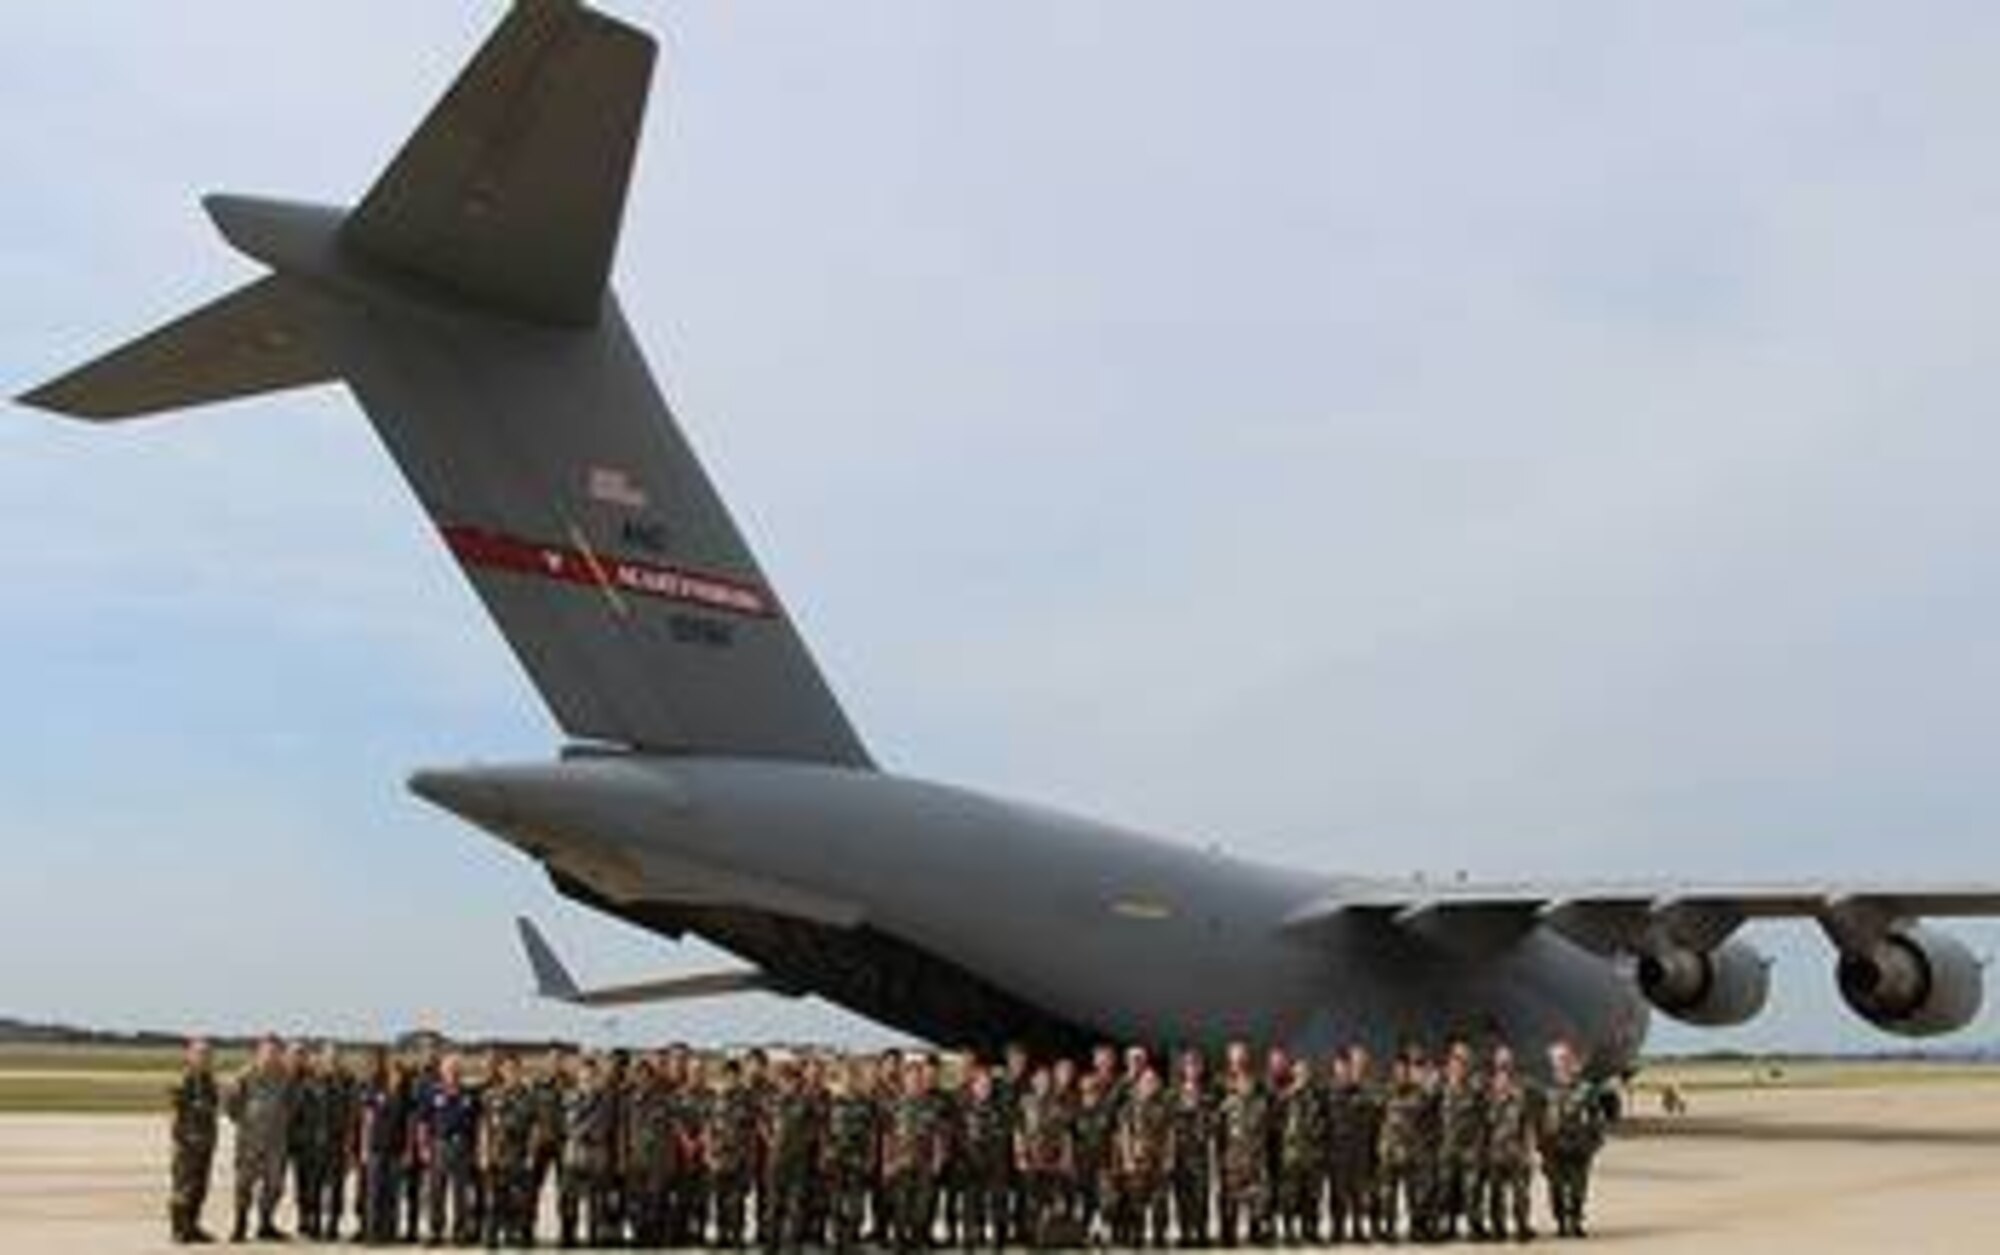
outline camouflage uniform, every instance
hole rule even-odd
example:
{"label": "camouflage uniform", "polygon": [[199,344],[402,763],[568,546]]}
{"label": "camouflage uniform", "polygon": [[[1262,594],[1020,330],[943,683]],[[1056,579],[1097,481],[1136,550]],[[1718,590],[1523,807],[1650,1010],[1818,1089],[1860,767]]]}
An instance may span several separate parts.
{"label": "camouflage uniform", "polygon": [[1366,1237],[1366,1220],[1370,1210],[1366,1193],[1366,1166],[1373,1154],[1362,1155],[1362,1140],[1368,1129],[1362,1086],[1349,1077],[1340,1077],[1326,1086],[1323,1099],[1326,1122],[1326,1194],[1331,1241],[1337,1242]]}
{"label": "camouflage uniform", "polygon": [[1241,1236],[1258,1245],[1269,1241],[1271,1196],[1269,1170],[1270,1103],[1264,1091],[1253,1082],[1232,1083],[1219,1102],[1217,1112],[1220,1175],[1218,1240],[1225,1246],[1234,1246]]}
{"label": "camouflage uniform", "polygon": [[1072,1153],[1067,1104],[1054,1091],[1031,1092],[1021,1099],[1017,1131],[1016,1158],[1028,1191],[1027,1231],[1023,1236],[1034,1246],[1051,1246],[1055,1228],[1065,1211]]}
{"label": "camouflage uniform", "polygon": [[766,1249],[793,1249],[805,1242],[810,1190],[819,1137],[816,1103],[795,1076],[774,1089],[767,1104],[763,1134],[766,1155],[763,1191],[768,1202],[761,1211],[769,1225],[761,1236]]}
{"label": "camouflage uniform", "polygon": [[1322,1194],[1328,1153],[1326,1108],[1321,1090],[1309,1080],[1309,1074],[1302,1074],[1280,1095],[1276,1115],[1278,1145],[1278,1218],[1287,1239],[1315,1245],[1319,1240]]}
{"label": "camouflage uniform", "polygon": [[959,1238],[964,1217],[965,1169],[963,1150],[960,1140],[963,1099],[957,1088],[940,1083],[930,1091],[933,1126],[937,1143],[937,1172],[932,1198],[933,1219],[943,1221],[945,1241],[955,1244]]}
{"label": "camouflage uniform", "polygon": [[1497,1077],[1490,1088],[1487,1109],[1487,1148],[1484,1202],[1489,1236],[1497,1239],[1507,1237],[1511,1220],[1513,1238],[1525,1241],[1534,1235],[1530,1217],[1531,1175],[1536,1121],[1532,1094],[1511,1077]]}
{"label": "camouflage uniform", "polygon": [[498,1080],[487,1087],[481,1109],[482,1125],[481,1148],[482,1166],[487,1184],[487,1204],[484,1217],[484,1241],[488,1247],[529,1245],[532,1231],[532,1149],[536,1114],[534,1088],[517,1080]]}
{"label": "camouflage uniform", "polygon": [[1398,1235],[1400,1206],[1407,1203],[1413,1231],[1419,1227],[1424,1202],[1421,1196],[1420,1140],[1424,1135],[1423,1109],[1428,1100],[1421,1084],[1412,1077],[1400,1076],[1391,1084],[1383,1098],[1376,1152],[1378,1237],[1393,1239]]}
{"label": "camouflage uniform", "polygon": [[1206,1245],[1209,1229],[1212,1183],[1211,1152],[1215,1137],[1213,1099],[1207,1087],[1198,1078],[1182,1074],[1169,1095],[1171,1186],[1175,1228],[1183,1245],[1196,1246]]}
{"label": "camouflage uniform", "polygon": [[292,1079],[278,1067],[255,1067],[242,1074],[230,1091],[226,1110],[236,1129],[235,1158],[236,1223],[233,1237],[247,1237],[252,1205],[256,1207],[259,1237],[269,1238],[277,1233],[274,1217],[283,1192],[292,1099]]}
{"label": "camouflage uniform", "polygon": [[591,1245],[604,1245],[611,1236],[608,1191],[615,1126],[615,1109],[608,1077],[591,1068],[564,1096],[564,1134],[558,1172],[558,1207],[561,1245],[571,1247],[586,1233]]}
{"label": "camouflage uniform", "polygon": [[629,1206],[625,1188],[627,1179],[625,1154],[627,1147],[627,1129],[633,1073],[627,1051],[613,1051],[605,1077],[605,1097],[609,1108],[598,1203],[602,1238],[594,1237],[594,1241],[621,1244],[627,1233]]}
{"label": "camouflage uniform", "polygon": [[1436,1240],[1441,1230],[1441,1205],[1443,1197],[1441,1172],[1442,1104],[1442,1085],[1433,1073],[1427,1072],[1419,1084],[1422,1100],[1418,1109],[1416,1142],[1412,1178],[1412,1231],[1422,1241]]}
{"label": "camouflage uniform", "polygon": [[874,1185],[876,1149],[879,1134],[878,1109],[871,1095],[856,1089],[843,1089],[832,1097],[828,1107],[825,1137],[822,1142],[820,1172],[828,1188],[833,1245],[837,1251],[853,1250],[863,1236],[869,1201]]}
{"label": "camouflage uniform", "polygon": [[322,1238],[337,1240],[347,1200],[347,1180],[354,1166],[359,1116],[359,1081],[344,1065],[334,1065],[322,1075],[325,1092],[324,1120],[328,1138],[327,1160],[322,1178],[319,1205]]}
{"label": "camouflage uniform", "polygon": [[530,1131],[529,1174],[526,1186],[526,1197],[522,1202],[528,1225],[528,1240],[532,1242],[535,1228],[539,1222],[543,1194],[560,1161],[563,1147],[567,1092],[570,1084],[562,1070],[553,1066],[529,1087]]}
{"label": "camouflage uniform", "polygon": [[1172,1175],[1175,1113],[1170,1095],[1145,1083],[1132,1087],[1119,1110],[1114,1139],[1114,1182],[1111,1209],[1112,1241],[1117,1245],[1132,1247],[1144,1246],[1150,1239],[1155,1245],[1166,1246],[1169,1233],[1168,1181]]}
{"label": "camouflage uniform", "polygon": [[746,1210],[755,1160],[757,1135],[755,1095],[746,1087],[731,1080],[718,1087],[710,1097],[705,1112],[704,1143],[709,1186],[714,1208],[714,1244],[723,1247],[740,1247],[746,1237]]}
{"label": "camouflage uniform", "polygon": [[961,1106],[958,1143],[961,1155],[965,1212],[962,1218],[962,1239],[967,1248],[984,1243],[999,1248],[1008,1245],[1012,1224],[1010,1192],[1012,1152],[1013,1104],[1010,1094],[995,1083],[982,1094],[975,1089]]}
{"label": "camouflage uniform", "polygon": [[899,1092],[889,1104],[883,1138],[883,1172],[892,1206],[891,1242],[897,1249],[906,1251],[930,1248],[935,1186],[942,1148],[937,1105],[931,1092]]}
{"label": "camouflage uniform", "polygon": [[1594,1082],[1582,1079],[1550,1086],[1543,1107],[1541,1151],[1557,1233],[1566,1236],[1582,1236],[1592,1160],[1602,1146],[1606,1132],[1601,1090]]}
{"label": "camouflage uniform", "polygon": [[647,1060],[634,1068],[627,1087],[623,1127],[624,1202],[634,1244],[643,1247],[659,1247],[666,1241],[674,1156],[675,1096],[654,1064]]}
{"label": "camouflage uniform", "polygon": [[683,1069],[670,1107],[672,1164],[668,1244],[676,1247],[701,1244],[705,1236],[709,1203],[708,1173],[703,1142],[708,1109],[708,1094],[700,1082],[695,1063],[689,1061]]}
{"label": "camouflage uniform", "polygon": [[1110,1094],[1092,1087],[1086,1089],[1073,1109],[1071,1119],[1073,1151],[1071,1182],[1074,1197],[1073,1214],[1082,1229],[1082,1235],[1087,1241],[1105,1216],[1116,1110]]}
{"label": "camouflage uniform", "polygon": [[1458,1219],[1464,1218],[1475,1240],[1485,1237],[1485,1169],[1488,1118],[1483,1082],[1471,1073],[1448,1081],[1440,1094],[1439,1185],[1437,1206],[1439,1227],[1446,1238],[1456,1235]]}
{"label": "camouflage uniform", "polygon": [[219,1091],[212,1073],[205,1068],[189,1067],[172,1091],[170,1230],[175,1242],[207,1241],[207,1235],[200,1229],[200,1217],[207,1197],[218,1136]]}

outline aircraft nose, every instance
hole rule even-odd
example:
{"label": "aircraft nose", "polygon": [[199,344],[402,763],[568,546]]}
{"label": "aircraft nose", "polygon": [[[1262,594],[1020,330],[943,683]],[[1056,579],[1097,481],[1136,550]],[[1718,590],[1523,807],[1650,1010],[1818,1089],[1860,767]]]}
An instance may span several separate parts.
{"label": "aircraft nose", "polygon": [[508,810],[506,790],[487,772],[476,768],[457,769],[425,769],[413,773],[406,784],[409,790],[420,798],[473,822],[483,825],[505,822]]}

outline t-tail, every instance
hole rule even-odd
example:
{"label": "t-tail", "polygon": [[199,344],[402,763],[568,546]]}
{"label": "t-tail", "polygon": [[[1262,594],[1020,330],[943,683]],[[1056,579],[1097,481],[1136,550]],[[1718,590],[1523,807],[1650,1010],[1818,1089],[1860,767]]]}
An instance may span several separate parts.
{"label": "t-tail", "polygon": [[869,768],[866,752],[667,407],[608,284],[657,51],[649,36],[570,0],[521,0],[354,211],[236,197],[210,197],[205,205],[228,241],[271,271],[243,288],[21,398],[30,405],[104,422],[326,382],[344,382],[358,399],[566,734],[650,751],[760,757]]}

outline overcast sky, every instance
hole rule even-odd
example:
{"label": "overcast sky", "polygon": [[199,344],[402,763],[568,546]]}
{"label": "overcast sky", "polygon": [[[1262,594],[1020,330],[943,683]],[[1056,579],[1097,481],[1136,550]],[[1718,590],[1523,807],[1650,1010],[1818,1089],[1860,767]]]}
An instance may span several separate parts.
{"label": "overcast sky", "polygon": [[[1482,4],[1062,0],[646,3],[615,4],[667,44],[617,279],[670,396],[867,738],[895,770],[1018,794],[1236,851],[1335,870],[1597,877],[2000,879],[2000,422],[2000,161],[2000,7],[1982,3]],[[413,766],[546,755],[558,736],[350,401],[329,388],[105,432],[0,413],[0,693],[0,1013],[105,1024],[384,1032],[412,1026],[721,1040],[878,1032],[819,1004],[752,999],[596,1021],[531,1001],[510,918],[537,916],[590,980],[715,963],[560,902],[526,861],[401,791]],[[15,393],[252,275],[211,233],[195,200],[216,189],[345,202],[362,190],[503,9],[497,2],[98,0],[14,10],[0,49],[0,391]],[[1662,1028],[1656,1045],[1890,1045],[1839,1009],[1826,950],[1810,927],[1755,933],[1780,959],[1772,1008],[1752,1029],[1702,1036]],[[1992,1009],[1963,1040],[2000,1039]]]}

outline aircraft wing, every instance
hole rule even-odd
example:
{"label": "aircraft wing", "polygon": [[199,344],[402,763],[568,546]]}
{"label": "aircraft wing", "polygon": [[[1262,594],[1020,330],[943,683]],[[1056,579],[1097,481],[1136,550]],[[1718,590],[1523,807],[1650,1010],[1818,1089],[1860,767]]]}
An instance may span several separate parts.
{"label": "aircraft wing", "polygon": [[1689,883],[1503,884],[1397,882],[1368,884],[1321,895],[1290,915],[1282,925],[1287,932],[1308,937],[1347,922],[1390,926],[1440,942],[1474,946],[1500,943],[1543,925],[1597,954],[1646,953],[1666,943],[1707,951],[1727,939],[1742,923],[1753,919],[1800,918],[1816,920],[1833,940],[1878,936],[1893,925],[1929,917],[2000,917],[2000,885],[1705,885]]}
{"label": "aircraft wing", "polygon": [[581,1007],[598,1008],[687,1000],[761,991],[794,997],[797,993],[755,968],[699,974],[589,990],[581,989],[537,927],[523,916],[515,921],[540,997]]}

